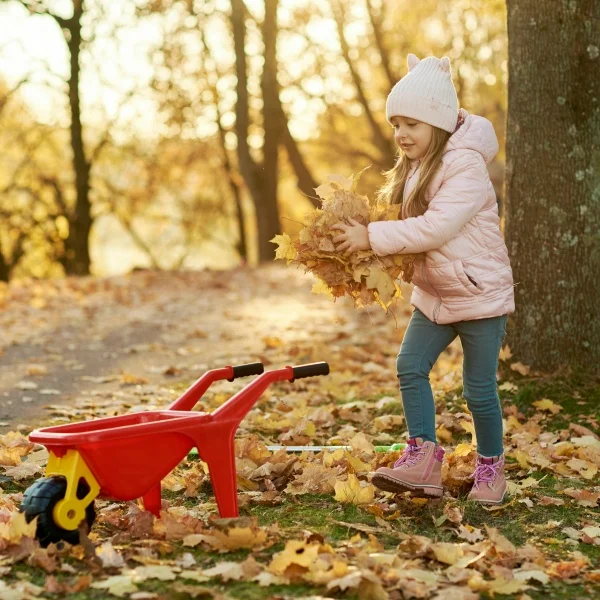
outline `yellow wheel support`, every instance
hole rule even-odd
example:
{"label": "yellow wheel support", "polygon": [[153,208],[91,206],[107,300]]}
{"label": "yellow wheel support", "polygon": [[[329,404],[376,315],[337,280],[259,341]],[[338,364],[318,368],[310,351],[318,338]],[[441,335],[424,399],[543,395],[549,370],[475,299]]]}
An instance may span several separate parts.
{"label": "yellow wheel support", "polygon": [[[47,477],[56,475],[65,477],[67,485],[64,499],[57,502],[53,510],[53,520],[60,527],[66,530],[74,530],[78,528],[80,522],[86,518],[86,508],[98,495],[101,488],[78,451],[70,449],[61,457],[57,456],[50,450],[49,457],[46,473]],[[76,492],[81,478],[85,481],[90,489],[84,498],[79,499]]]}

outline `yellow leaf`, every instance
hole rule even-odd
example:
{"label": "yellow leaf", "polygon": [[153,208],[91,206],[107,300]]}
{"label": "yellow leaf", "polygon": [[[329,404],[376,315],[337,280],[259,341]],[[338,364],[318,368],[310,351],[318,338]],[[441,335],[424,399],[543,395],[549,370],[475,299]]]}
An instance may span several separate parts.
{"label": "yellow leaf", "polygon": [[90,584],[92,588],[101,589],[106,589],[111,594],[119,597],[123,597],[128,594],[138,591],[138,588],[133,584],[131,575],[117,575],[101,581]]}
{"label": "yellow leaf", "polygon": [[264,544],[267,539],[267,532],[257,527],[233,527],[224,532],[216,529],[207,534],[190,534],[183,539],[184,546],[196,546],[198,543],[203,542],[220,551],[230,551],[245,548],[252,548]]}
{"label": "yellow leaf", "polygon": [[284,550],[275,555],[268,568],[273,573],[282,575],[290,565],[294,564],[303,567],[309,568],[316,559],[319,553],[319,544],[310,544],[305,541],[292,540],[287,542]]}
{"label": "yellow leaf", "polygon": [[311,292],[315,294],[326,294],[333,298],[333,295],[330,287],[326,285],[323,281],[319,279],[312,287]]}
{"label": "yellow leaf", "polygon": [[521,489],[525,489],[539,486],[540,480],[537,479],[533,477],[529,477],[519,482],[519,484],[518,484]]}
{"label": "yellow leaf", "polygon": [[373,502],[375,489],[373,485],[369,484],[361,487],[361,484],[355,475],[350,473],[347,481],[337,481],[334,487],[335,491],[335,500],[343,503],[364,504]]}
{"label": "yellow leaf", "polygon": [[27,523],[25,513],[17,512],[12,512],[8,522],[0,522],[0,539],[6,540],[12,544],[18,544],[22,537],[26,537],[35,538],[36,524],[37,518],[31,521],[31,523]]}
{"label": "yellow leaf", "polygon": [[598,467],[589,461],[573,458],[566,463],[567,466],[574,471],[578,472],[585,479],[590,480],[594,478],[598,471]]}
{"label": "yellow leaf", "polygon": [[600,451],[600,439],[595,438],[591,435],[584,435],[586,436],[571,438],[571,441],[575,446],[585,448],[594,448]]}
{"label": "yellow leaf", "polygon": [[440,542],[432,545],[431,548],[435,554],[436,560],[449,565],[454,565],[459,559],[463,557],[464,553],[460,545],[450,543]]}
{"label": "yellow leaf", "polygon": [[368,164],[368,166],[364,168],[352,177],[352,183],[350,189],[352,192],[356,192],[359,180],[364,172],[372,166]]}
{"label": "yellow leaf", "polygon": [[383,304],[389,305],[397,293],[397,287],[394,281],[387,272],[379,268],[371,268],[368,276],[366,279],[366,283],[367,289],[376,289],[377,292]]}
{"label": "yellow leaf", "polygon": [[272,243],[278,244],[278,248],[276,249],[275,258],[278,259],[288,259],[288,265],[290,261],[296,258],[297,251],[296,250],[289,235],[286,232],[281,235],[277,235],[269,241]]}
{"label": "yellow leaf", "polygon": [[528,455],[527,454],[520,450],[516,450],[511,453],[514,458],[518,461],[520,467],[524,469],[527,469],[529,465],[528,459]]}
{"label": "yellow leaf", "polygon": [[427,505],[429,501],[428,498],[424,498],[414,497],[415,498],[411,498],[411,502],[416,505],[418,506],[422,506]]}
{"label": "yellow leaf", "polygon": [[491,582],[488,590],[491,595],[498,594],[507,595],[516,593],[532,587],[523,581],[521,581],[515,579],[508,581],[502,578],[500,578]]}
{"label": "yellow leaf", "polygon": [[353,271],[353,279],[359,284],[362,280],[363,276],[367,277],[369,274],[369,268],[368,268],[364,266],[359,267]]}
{"label": "yellow leaf", "polygon": [[501,350],[499,354],[499,360],[505,361],[511,358],[512,357],[512,353],[509,346],[505,345]]}
{"label": "yellow leaf", "polygon": [[330,200],[334,196],[335,190],[330,184],[326,183],[314,188],[316,193],[325,201]]}
{"label": "yellow leaf", "polygon": [[325,451],[323,459],[323,464],[325,467],[329,467],[335,463],[343,459],[346,453],[345,449],[337,449],[333,451]]}
{"label": "yellow leaf", "polygon": [[298,240],[303,244],[308,243],[312,241],[312,236],[311,232],[309,228],[305,227],[300,231]]}
{"label": "yellow leaf", "polygon": [[202,573],[210,578],[220,576],[224,581],[235,580],[239,580],[244,578],[245,574],[241,563],[230,561],[224,561],[219,563],[218,563],[213,567],[208,569],[204,569]]}
{"label": "yellow leaf", "polygon": [[366,463],[362,461],[358,458],[349,453],[347,453],[345,458],[353,469],[355,473],[363,473],[371,471],[371,465]]}
{"label": "yellow leaf", "polygon": [[328,175],[328,180],[332,183],[334,187],[338,186],[337,187],[346,191],[352,191],[353,180],[342,175],[334,174]]}
{"label": "yellow leaf", "polygon": [[440,425],[436,430],[436,435],[438,439],[444,442],[450,442],[454,441],[452,433],[443,425]]}
{"label": "yellow leaf", "polygon": [[279,348],[283,345],[283,341],[279,337],[273,336],[268,336],[263,338],[263,342],[265,343],[266,348],[271,349]]}
{"label": "yellow leaf", "polygon": [[476,434],[474,426],[474,424],[472,421],[468,421],[462,420],[460,423],[461,427],[467,432],[471,434],[472,437],[471,444],[475,446],[476,444]]}
{"label": "yellow leaf", "polygon": [[135,574],[134,577],[135,581],[142,581],[148,579],[157,579],[164,581],[174,580],[177,576],[173,571],[171,566],[165,565],[150,565],[144,566],[137,567],[133,570]]}
{"label": "yellow leaf", "polygon": [[364,452],[368,454],[372,454],[376,451],[373,445],[368,439],[363,432],[355,434],[349,441],[349,444],[354,451]]}
{"label": "yellow leaf", "polygon": [[544,399],[531,403],[540,410],[548,411],[553,414],[557,414],[558,412],[562,410],[562,407],[556,404],[549,399]]}
{"label": "yellow leaf", "polygon": [[463,443],[459,443],[452,454],[453,456],[458,457],[466,456],[470,454],[473,450],[474,448],[472,444]]}
{"label": "yellow leaf", "polygon": [[525,365],[524,364],[520,362],[516,362],[511,364],[510,368],[524,376],[528,375],[530,371],[530,367]]}

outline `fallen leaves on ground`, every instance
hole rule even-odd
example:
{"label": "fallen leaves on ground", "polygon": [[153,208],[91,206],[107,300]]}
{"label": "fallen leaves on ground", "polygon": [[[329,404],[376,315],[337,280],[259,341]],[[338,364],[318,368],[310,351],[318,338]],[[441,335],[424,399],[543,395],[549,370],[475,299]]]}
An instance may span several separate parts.
{"label": "fallen leaves on ground", "polygon": [[[230,318],[254,318],[253,342],[260,346],[259,358],[267,367],[328,360],[331,376],[274,385],[267,389],[241,425],[235,443],[241,518],[218,519],[207,466],[197,457],[186,460],[164,479],[161,519],[143,510],[141,503],[96,499],[97,519],[84,546],[55,545],[42,549],[34,538],[35,522],[28,524],[18,510],[23,491],[46,465],[47,453],[18,431],[0,436],[0,598],[32,598],[64,596],[93,588],[96,594],[141,600],[154,597],[156,586],[197,597],[218,598],[231,582],[250,582],[272,598],[274,586],[301,584],[324,597],[399,600],[403,598],[472,599],[513,594],[526,600],[528,592],[549,590],[558,583],[593,592],[600,583],[600,573],[586,553],[600,544],[598,524],[600,445],[594,416],[550,428],[553,417],[564,419],[566,410],[543,394],[533,399],[530,410],[507,401],[504,411],[507,470],[512,496],[493,510],[476,509],[465,502],[475,462],[473,421],[459,390],[462,357],[456,344],[443,353],[430,376],[438,403],[437,430],[447,449],[443,470],[446,492],[444,499],[430,502],[378,491],[370,482],[370,473],[380,466],[393,464],[400,452],[375,452],[375,446],[400,441],[407,435],[394,371],[397,352],[410,311],[401,312],[398,329],[382,311],[370,314],[309,297],[322,308],[289,323],[289,327],[274,326],[268,311],[246,310],[236,290]],[[60,423],[168,406],[206,367],[195,366],[202,347],[207,352],[216,333],[207,325],[177,328],[173,323],[159,345],[132,342],[123,352],[148,362],[145,372],[128,367],[88,376],[89,393],[80,395],[68,404],[47,404],[45,419]],[[290,273],[282,269],[266,271],[255,297],[245,301],[260,306],[261,295],[290,293]],[[211,412],[249,381],[214,384],[196,408]],[[268,450],[268,444],[348,445],[351,450],[289,452]],[[27,362],[14,383],[45,377],[53,368],[40,368],[38,358]],[[211,366],[251,362],[257,355],[245,355],[237,349],[223,357],[203,357]],[[144,296],[131,282],[119,292],[121,300]],[[503,381],[499,388],[511,399],[519,389],[519,382]],[[226,294],[226,283],[216,275],[211,293]],[[556,518],[527,519],[539,509],[556,512]],[[48,312],[60,306],[54,294],[41,310]],[[306,295],[305,278],[295,288],[302,299]],[[32,385],[17,385],[20,394],[32,393]],[[33,292],[24,287],[17,296],[28,299]],[[85,302],[96,303],[93,289]],[[148,280],[140,277],[140,288],[146,289]],[[53,389],[45,382],[39,389]]]}

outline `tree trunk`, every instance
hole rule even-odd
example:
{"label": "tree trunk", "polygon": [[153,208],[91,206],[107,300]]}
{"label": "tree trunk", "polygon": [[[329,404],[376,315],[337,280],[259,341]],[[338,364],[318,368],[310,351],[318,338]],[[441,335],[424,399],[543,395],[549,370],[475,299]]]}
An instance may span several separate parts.
{"label": "tree trunk", "polygon": [[298,188],[307,198],[315,208],[321,207],[321,199],[316,195],[315,188],[319,185],[314,179],[305,161],[296,141],[289,130],[287,115],[280,104],[279,109],[281,120],[281,133],[282,137],[281,142],[285,148],[292,167],[296,175]]}
{"label": "tree trunk", "polygon": [[262,34],[264,46],[264,64],[261,82],[261,87],[263,99],[263,127],[264,131],[263,160],[263,202],[259,203],[260,209],[256,214],[263,226],[258,230],[262,233],[259,237],[259,261],[273,261],[275,246],[269,241],[280,232],[279,215],[277,200],[278,180],[279,175],[278,164],[278,152],[281,127],[279,91],[277,76],[277,68],[276,47],[278,34],[277,13],[279,0],[265,0],[265,16],[262,25]]}
{"label": "tree trunk", "polygon": [[372,141],[374,145],[381,153],[382,157],[389,157],[390,167],[392,166],[394,157],[396,152],[396,148],[392,136],[387,137],[373,114],[364,90],[364,85],[359,73],[350,56],[350,49],[345,34],[345,21],[346,7],[342,0],[335,0],[332,4],[333,15],[337,26],[338,34],[342,53],[351,75],[356,91],[358,99],[363,108],[366,117],[372,133]]}
{"label": "tree trunk", "polygon": [[245,20],[246,12],[243,0],[231,0],[231,18],[236,59],[236,123],[237,149],[239,168],[255,206],[258,234],[259,262],[273,260],[275,247],[269,241],[280,231],[277,201],[277,154],[279,119],[272,117],[278,113],[274,109],[274,94],[278,93],[278,89],[264,89],[274,81],[272,69],[277,67],[273,63],[275,59],[275,38],[277,31],[273,29],[276,16],[277,0],[268,0],[266,7],[265,24],[263,28],[265,47],[265,58],[262,82],[263,94],[263,117],[264,123],[263,164],[258,164],[252,157],[248,141],[249,119],[249,104],[247,84],[247,64],[245,52],[245,39],[246,35]]}
{"label": "tree trunk", "polygon": [[600,0],[555,4],[550,12],[536,0],[507,0],[509,63],[508,106],[507,126],[506,238],[515,280],[516,312],[510,317],[508,342],[515,358],[541,371],[580,370],[598,372],[600,361],[600,320],[597,314],[598,279],[600,275],[600,109]]}
{"label": "tree trunk", "polygon": [[69,217],[69,232],[68,237],[65,241],[65,267],[68,274],[81,275],[89,274],[90,268],[89,239],[92,221],[91,214],[91,206],[89,194],[90,188],[90,165],[86,158],[82,131],[79,84],[80,67],[79,58],[81,47],[81,19],[84,9],[84,0],[73,0],[74,13],[72,18],[68,20],[68,28],[63,30],[70,54],[69,100],[71,116],[71,125],[70,129],[76,189],[76,203],[75,210]]}

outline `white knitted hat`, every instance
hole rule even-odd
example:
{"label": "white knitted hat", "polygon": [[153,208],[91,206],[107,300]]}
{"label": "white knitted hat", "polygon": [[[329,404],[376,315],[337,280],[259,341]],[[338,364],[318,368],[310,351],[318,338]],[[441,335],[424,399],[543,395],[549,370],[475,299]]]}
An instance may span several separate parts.
{"label": "white knitted hat", "polygon": [[458,98],[452,81],[449,57],[444,56],[441,60],[433,56],[421,60],[413,54],[409,54],[407,60],[409,72],[403,78],[394,85],[387,99],[386,108],[386,115],[388,122],[394,116],[411,117],[450,132],[454,132],[458,117]]}

